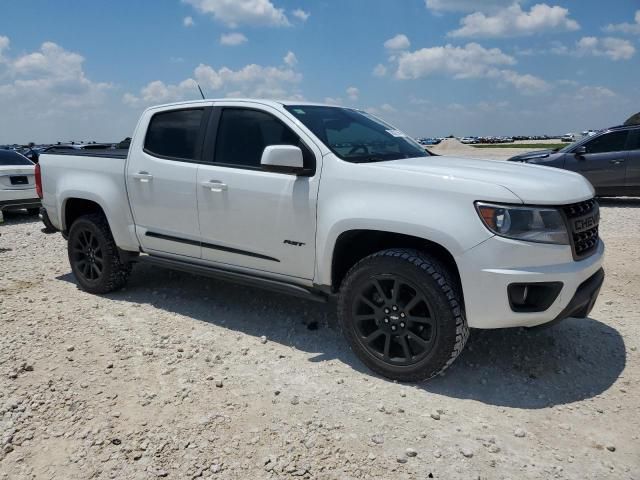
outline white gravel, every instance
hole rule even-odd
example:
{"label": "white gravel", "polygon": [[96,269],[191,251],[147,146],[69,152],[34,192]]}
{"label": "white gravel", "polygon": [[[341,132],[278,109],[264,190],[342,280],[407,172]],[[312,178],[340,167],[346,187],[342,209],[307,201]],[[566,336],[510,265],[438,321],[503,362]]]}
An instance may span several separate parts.
{"label": "white gravel", "polygon": [[7,215],[0,234],[0,479],[146,479],[150,478],[305,479],[452,479],[499,478],[640,479],[640,200],[605,201],[602,208],[602,235],[607,243],[606,282],[590,319],[571,319],[544,331],[473,331],[468,347],[446,375],[420,385],[400,385],[372,375],[352,355],[336,329],[334,307],[145,266],[137,266],[126,291],[99,297],[79,291],[67,263],[65,243],[59,234],[43,235],[40,223],[22,214]]}

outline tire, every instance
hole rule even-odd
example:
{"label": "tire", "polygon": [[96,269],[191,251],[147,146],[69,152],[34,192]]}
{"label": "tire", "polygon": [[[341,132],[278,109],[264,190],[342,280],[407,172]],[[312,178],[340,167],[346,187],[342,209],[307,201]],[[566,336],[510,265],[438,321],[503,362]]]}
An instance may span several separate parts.
{"label": "tire", "polygon": [[35,216],[39,214],[40,210],[40,208],[28,208],[27,211],[28,215],[33,216]]}
{"label": "tire", "polygon": [[353,351],[368,368],[385,377],[404,382],[415,382],[429,379],[444,371],[462,351],[469,335],[463,304],[459,288],[448,269],[428,254],[412,249],[390,249],[373,254],[358,262],[347,274],[340,290],[338,302],[338,314],[340,325]]}
{"label": "tire", "polygon": [[100,294],[112,292],[124,287],[131,272],[131,264],[122,262],[119,257],[118,250],[105,217],[101,214],[90,214],[79,217],[71,226],[68,237],[68,257],[73,272],[81,288],[89,293]]}

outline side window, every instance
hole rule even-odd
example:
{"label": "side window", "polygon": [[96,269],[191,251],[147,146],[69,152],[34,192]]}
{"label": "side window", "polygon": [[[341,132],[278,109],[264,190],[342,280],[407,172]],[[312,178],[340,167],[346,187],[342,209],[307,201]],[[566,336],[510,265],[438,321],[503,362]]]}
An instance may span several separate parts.
{"label": "side window", "polygon": [[636,129],[638,130],[633,130],[629,132],[630,137],[631,135],[629,150],[640,150],[640,129]]}
{"label": "side window", "polygon": [[293,131],[282,122],[268,113],[256,110],[246,109],[223,108],[217,133],[215,151],[215,163],[241,167],[259,168],[263,151],[269,145],[292,145],[300,147],[303,153],[304,162],[307,167],[313,166],[315,162],[313,154]]}
{"label": "side window", "polygon": [[602,153],[624,151],[625,149],[628,131],[619,131],[605,134],[594,139],[594,140],[587,142],[585,146],[588,153]]}
{"label": "side window", "polygon": [[185,109],[158,113],[153,116],[150,122],[145,139],[144,149],[149,153],[154,155],[189,160],[197,160],[198,141],[200,137],[200,128],[204,109]]}

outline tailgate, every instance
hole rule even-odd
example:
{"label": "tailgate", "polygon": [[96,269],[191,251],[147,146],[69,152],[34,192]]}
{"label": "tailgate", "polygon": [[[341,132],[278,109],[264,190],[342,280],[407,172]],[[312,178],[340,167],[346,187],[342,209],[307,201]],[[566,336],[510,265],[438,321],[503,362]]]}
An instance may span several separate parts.
{"label": "tailgate", "polygon": [[16,190],[31,189],[35,188],[35,177],[34,173],[35,169],[34,166],[9,166],[7,167],[0,168],[0,189],[5,190]]}

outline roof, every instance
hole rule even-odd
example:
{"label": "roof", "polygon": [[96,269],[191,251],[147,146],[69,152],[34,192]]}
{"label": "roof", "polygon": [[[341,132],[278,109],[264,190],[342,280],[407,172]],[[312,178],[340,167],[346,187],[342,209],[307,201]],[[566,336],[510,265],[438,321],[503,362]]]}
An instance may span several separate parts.
{"label": "roof", "polygon": [[195,106],[212,102],[245,102],[258,103],[277,108],[283,106],[295,105],[316,106],[326,106],[341,107],[337,105],[332,105],[324,103],[294,100],[276,100],[270,99],[248,98],[207,98],[205,99],[177,102],[151,106],[151,109],[168,107],[173,106]]}

